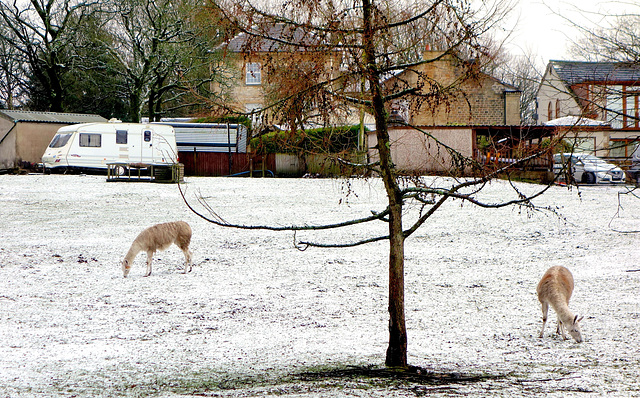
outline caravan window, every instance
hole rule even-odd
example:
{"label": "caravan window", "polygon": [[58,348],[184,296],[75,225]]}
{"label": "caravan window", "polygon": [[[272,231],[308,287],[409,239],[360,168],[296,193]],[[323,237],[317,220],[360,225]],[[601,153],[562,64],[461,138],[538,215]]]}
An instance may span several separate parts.
{"label": "caravan window", "polygon": [[145,132],[144,130],[144,141],[146,142],[150,142],[151,140],[151,132],[150,130],[146,130]]}
{"label": "caravan window", "polygon": [[51,142],[49,146],[51,148],[59,148],[65,146],[68,142],[72,134],[57,134]]}
{"label": "caravan window", "polygon": [[126,130],[116,130],[116,144],[127,144],[127,137],[128,131]]}
{"label": "caravan window", "polygon": [[82,147],[101,147],[101,134],[80,133],[79,138],[79,146]]}

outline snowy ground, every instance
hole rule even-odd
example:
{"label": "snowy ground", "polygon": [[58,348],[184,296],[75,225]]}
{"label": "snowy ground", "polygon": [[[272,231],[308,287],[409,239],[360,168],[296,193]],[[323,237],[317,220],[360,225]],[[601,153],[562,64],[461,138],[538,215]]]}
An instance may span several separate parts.
{"label": "snowy ground", "polygon": [[[176,185],[105,182],[104,176],[0,175],[0,397],[221,396],[278,395],[304,397],[337,396],[527,396],[640,396],[640,271],[640,240],[640,236],[613,230],[640,230],[640,199],[623,196],[618,210],[618,187],[553,188],[535,203],[557,207],[564,220],[548,213],[531,213],[514,209],[487,210],[454,201],[444,206],[406,245],[406,302],[410,363],[436,372],[491,376],[483,381],[434,386],[384,379],[321,377],[322,372],[358,366],[382,367],[387,341],[387,242],[347,249],[297,251],[291,233],[223,229],[203,221],[185,208]],[[350,186],[339,180],[305,179],[187,178],[188,197],[202,194],[227,221],[266,224],[301,224],[340,220],[382,209],[385,199],[378,180],[354,181]],[[583,344],[554,337],[555,321],[553,313],[544,340],[537,337],[542,319],[534,288],[546,268],[562,264],[573,270],[576,286],[570,307],[582,316]],[[194,233],[192,244],[196,266],[191,274],[181,274],[182,254],[175,246],[155,256],[153,275],[144,279],[144,254],[138,256],[128,279],[122,278],[120,262],[137,233],[152,224],[180,219],[190,222]],[[384,225],[312,235],[298,233],[298,238],[332,241],[350,240],[384,231]],[[488,185],[482,196],[489,200],[513,195],[505,182]],[[531,191],[539,187],[523,184],[520,189]],[[305,372],[316,372],[313,377],[300,376]]]}

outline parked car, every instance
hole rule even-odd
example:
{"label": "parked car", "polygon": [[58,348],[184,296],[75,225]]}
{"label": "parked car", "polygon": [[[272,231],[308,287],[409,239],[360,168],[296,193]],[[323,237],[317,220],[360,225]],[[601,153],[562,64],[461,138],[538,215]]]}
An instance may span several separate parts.
{"label": "parked car", "polygon": [[625,174],[623,170],[617,166],[609,163],[598,157],[584,153],[563,153],[554,155],[554,163],[553,168],[556,175],[560,174],[560,180],[563,176],[569,176],[569,182],[588,184],[615,183],[625,183]]}

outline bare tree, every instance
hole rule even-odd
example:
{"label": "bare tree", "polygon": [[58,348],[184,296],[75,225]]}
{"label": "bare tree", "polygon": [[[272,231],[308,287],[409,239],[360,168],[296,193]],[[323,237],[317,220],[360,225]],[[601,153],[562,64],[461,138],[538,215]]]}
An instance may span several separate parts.
{"label": "bare tree", "polygon": [[[327,59],[336,52],[341,55],[340,69],[310,86],[300,85],[302,91],[290,92],[289,96],[322,94],[328,101],[363,105],[375,119],[378,157],[368,164],[349,164],[374,173],[382,180],[388,201],[387,206],[367,216],[329,225],[292,225],[288,226],[244,225],[225,221],[211,204],[200,196],[198,205],[192,205],[181,191],[188,207],[201,217],[217,225],[245,229],[262,229],[276,231],[292,231],[327,230],[365,223],[386,223],[387,233],[352,242],[338,242],[330,243],[300,240],[295,243],[301,249],[312,247],[349,247],[385,240],[389,241],[389,341],[385,362],[388,367],[407,369],[407,337],[405,321],[404,290],[405,240],[415,233],[449,199],[459,199],[488,209],[515,205],[535,209],[531,200],[545,192],[548,186],[541,186],[537,192],[527,195],[515,188],[516,198],[494,203],[483,202],[476,197],[487,183],[541,153],[536,153],[499,170],[487,169],[431,137],[440,150],[452,155],[452,169],[475,170],[477,178],[449,178],[428,185],[422,178],[407,178],[400,175],[392,160],[388,120],[388,106],[394,100],[405,98],[417,101],[423,106],[435,106],[463,81],[476,77],[473,65],[453,83],[440,84],[428,75],[418,76],[414,81],[388,87],[384,84],[386,76],[399,69],[404,69],[432,61],[415,57],[415,44],[426,39],[417,35],[415,41],[403,36],[404,43],[397,40],[400,31],[406,31],[418,23],[435,27],[430,32],[446,54],[472,56],[477,59],[489,53],[482,35],[492,28],[504,11],[502,2],[476,11],[471,2],[442,0],[408,2],[400,13],[387,1],[363,0],[350,2],[298,0],[264,7],[246,0],[232,1],[212,1],[211,5],[219,11],[236,31],[253,38],[255,46],[269,44],[291,47],[291,63],[299,59],[300,53],[313,54],[319,59]],[[269,27],[282,23],[290,28],[291,36],[271,36]]]}
{"label": "bare tree", "polygon": [[[591,61],[603,61],[640,63],[640,5],[632,3],[623,3],[622,8],[627,10],[622,13],[606,12],[591,12],[585,9],[581,13],[589,22],[578,23],[567,19],[567,23],[577,29],[580,34],[579,38],[573,42],[570,50],[571,54],[577,57]],[[616,8],[618,4],[612,3],[610,7]]]}
{"label": "bare tree", "polygon": [[10,45],[8,41],[2,38],[12,35],[10,31],[4,27],[4,25],[0,20],[0,30],[4,31],[4,34],[0,34],[0,52],[3,56],[0,60],[0,106],[4,105],[8,109],[13,109],[22,105],[25,99],[24,94],[27,88],[27,78],[24,71],[26,66],[21,57],[17,49]]}
{"label": "bare tree", "polygon": [[201,8],[200,2],[188,0],[177,2],[170,1],[128,0],[124,1],[110,1],[102,4],[104,30],[110,36],[101,40],[102,50],[109,55],[112,64],[118,66],[107,68],[105,72],[116,76],[120,86],[119,93],[127,104],[128,110],[126,117],[129,121],[139,122],[144,112],[153,120],[160,118],[165,112],[165,105],[170,106],[174,112],[182,107],[194,106],[194,102],[184,101],[185,94],[189,94],[194,87],[205,87],[211,78],[210,69],[212,43],[207,36],[200,33],[196,18]]}
{"label": "bare tree", "polygon": [[[66,92],[64,81],[64,75],[73,67],[69,63],[74,61],[69,55],[74,39],[74,31],[82,22],[88,13],[92,12],[98,1],[52,0],[31,0],[24,2],[17,0],[0,3],[0,19],[5,27],[1,32],[3,41],[20,54],[22,59],[29,65],[29,72],[34,82],[31,87],[39,87],[39,94],[44,97],[44,102],[41,106],[53,111],[64,111],[64,106],[63,102]],[[33,92],[29,95],[34,96]]]}
{"label": "bare tree", "polygon": [[494,65],[490,67],[489,73],[499,79],[503,82],[511,85],[521,91],[520,104],[521,119],[522,124],[529,125],[536,124],[537,120],[536,97],[538,88],[543,75],[536,62],[534,55],[530,53],[519,55],[514,55],[506,53],[502,53],[497,58]]}

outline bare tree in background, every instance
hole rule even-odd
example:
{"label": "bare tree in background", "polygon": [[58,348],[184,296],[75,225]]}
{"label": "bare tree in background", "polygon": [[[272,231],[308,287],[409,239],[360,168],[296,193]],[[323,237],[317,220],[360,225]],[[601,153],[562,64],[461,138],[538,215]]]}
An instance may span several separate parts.
{"label": "bare tree in background", "polygon": [[29,78],[34,82],[30,84],[31,94],[31,100],[35,100],[34,86],[42,98],[42,103],[38,106],[53,111],[64,111],[63,103],[66,92],[64,77],[73,66],[74,59],[70,56],[70,49],[73,45],[75,29],[82,24],[83,19],[91,12],[98,1],[47,0],[33,0],[25,1],[11,0],[0,2],[0,21],[3,27],[0,31],[1,39],[4,45],[13,49],[29,67]]}
{"label": "bare tree in background", "polygon": [[[188,103],[180,104],[176,97],[189,92],[191,87],[207,85],[209,75],[197,73],[201,70],[208,71],[210,56],[208,43],[204,35],[198,36],[195,22],[200,5],[191,0],[178,2],[163,0],[159,1],[143,0],[106,1],[103,7],[105,11],[107,28],[112,37],[109,43],[105,43],[104,51],[110,54],[113,60],[120,65],[111,72],[119,75],[122,87],[121,92],[126,95],[129,108],[128,121],[140,122],[145,105],[151,120],[156,120],[162,115],[163,105],[168,100],[173,102],[173,107],[193,105]],[[198,74],[199,84],[189,85],[186,81]]]}
{"label": "bare tree in background", "polygon": [[506,53],[500,55],[490,69],[489,73],[503,82],[511,85],[521,91],[520,104],[521,120],[523,125],[533,125],[537,123],[536,97],[538,88],[543,74],[536,63],[534,54],[529,53],[518,55],[514,55]]}
{"label": "bare tree in background", "polygon": [[0,59],[0,106],[4,106],[8,109],[13,109],[22,105],[24,100],[26,99],[24,95],[28,86],[25,71],[26,67],[17,49],[10,45],[8,41],[1,38],[13,35],[0,21],[0,31],[5,32],[0,35],[0,52],[2,56]]}
{"label": "bare tree in background", "polygon": [[[571,55],[590,61],[600,61],[640,63],[640,5],[632,2],[620,3],[621,8],[627,10],[623,13],[607,12],[590,12],[584,9],[581,14],[590,21],[590,23],[577,23],[567,19],[567,23],[577,29],[580,33],[580,38],[574,41],[571,47]],[[619,3],[613,2],[609,5],[614,11]]]}
{"label": "bare tree in background", "polygon": [[[392,101],[404,98],[425,107],[441,105],[449,94],[467,79],[473,79],[475,69],[471,67],[452,84],[443,85],[426,75],[418,75],[415,80],[388,87],[384,85],[385,78],[395,71],[434,61],[417,56],[426,41],[436,43],[445,54],[481,59],[490,54],[483,37],[503,15],[506,4],[481,5],[480,9],[474,9],[475,2],[442,0],[408,2],[400,12],[391,1],[364,0],[345,2],[329,0],[324,1],[298,0],[263,7],[246,0],[212,1],[211,5],[235,31],[251,38],[255,46],[269,44],[290,47],[290,62],[299,62],[300,54],[311,55],[317,59],[329,59],[338,52],[342,60],[326,78],[311,85],[302,84],[297,92],[293,86],[284,100],[297,96],[304,99],[315,95],[318,112],[332,112],[332,103],[364,106],[375,119],[377,160],[365,164],[351,165],[375,174],[382,180],[388,201],[387,206],[366,216],[331,225],[297,226],[241,225],[225,221],[211,204],[200,196],[198,204],[191,204],[183,194],[186,204],[199,216],[217,225],[236,228],[281,231],[329,230],[358,224],[383,223],[387,225],[387,233],[352,242],[327,243],[301,240],[296,243],[300,248],[315,247],[351,247],[384,240],[389,240],[389,340],[385,363],[388,367],[404,369],[408,368],[404,297],[404,242],[419,228],[448,200],[457,199],[487,208],[514,206],[535,207],[531,200],[545,192],[548,186],[541,186],[533,194],[525,194],[514,185],[514,197],[493,203],[482,202],[477,195],[487,183],[527,160],[522,159],[502,169],[488,169],[434,139],[434,146],[451,157],[451,174],[474,171],[478,177],[441,179],[429,184],[426,179],[403,177],[395,167],[391,154],[392,143],[389,135],[388,106]],[[269,36],[270,28],[276,25],[288,26],[290,35]],[[417,35],[417,27],[428,28]],[[460,65],[467,64],[460,58]],[[529,157],[541,156],[541,152]]]}

